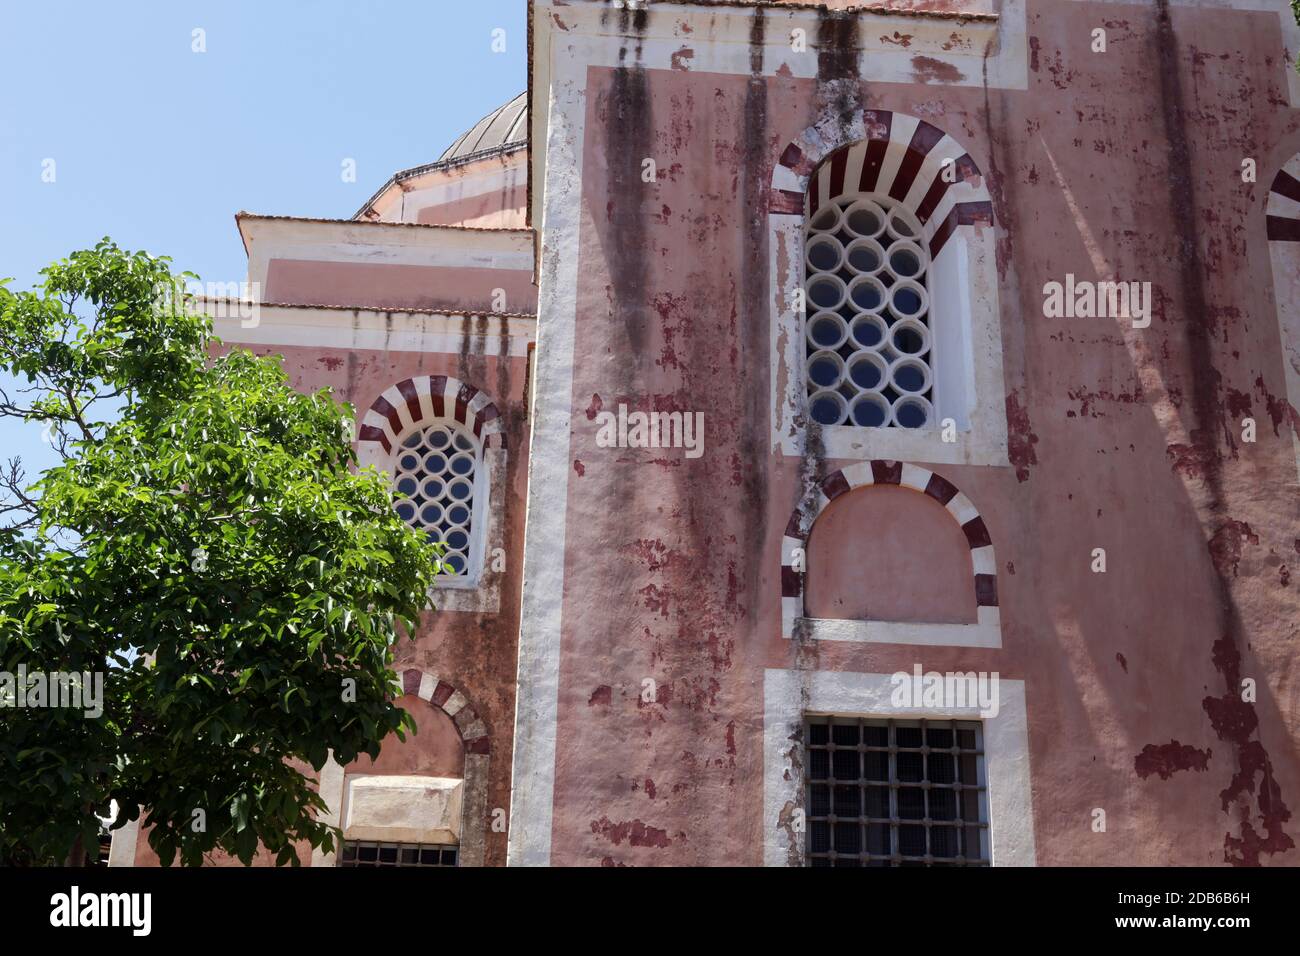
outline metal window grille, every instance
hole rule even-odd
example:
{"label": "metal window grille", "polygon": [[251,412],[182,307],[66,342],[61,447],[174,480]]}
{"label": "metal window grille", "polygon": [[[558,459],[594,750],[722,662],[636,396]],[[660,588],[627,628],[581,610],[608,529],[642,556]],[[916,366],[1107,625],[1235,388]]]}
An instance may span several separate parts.
{"label": "metal window grille", "polygon": [[807,859],[810,866],[987,866],[991,864],[982,726],[978,721],[869,719],[818,715],[807,719],[805,729],[808,760],[807,783]]}
{"label": "metal window grille", "polygon": [[458,847],[454,846],[358,841],[344,841],[338,861],[338,867],[456,867],[458,858]]}

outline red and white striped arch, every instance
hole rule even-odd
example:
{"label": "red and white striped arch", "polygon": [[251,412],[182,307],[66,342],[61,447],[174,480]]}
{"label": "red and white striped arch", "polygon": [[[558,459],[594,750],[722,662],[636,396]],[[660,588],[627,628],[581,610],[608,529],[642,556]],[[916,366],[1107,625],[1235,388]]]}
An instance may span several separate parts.
{"label": "red and white striped arch", "polygon": [[1282,363],[1287,395],[1286,414],[1290,425],[1297,472],[1300,477],[1300,153],[1289,159],[1278,171],[1271,184],[1266,207],[1266,233],[1268,239],[1281,346],[1284,359]]}
{"label": "red and white striped arch", "polygon": [[452,720],[461,736],[467,753],[490,754],[490,743],[486,724],[463,693],[434,673],[409,666],[400,673],[404,693],[417,696],[443,711]]}
{"label": "red and white striped arch", "polygon": [[[960,142],[938,128],[913,116],[882,110],[867,110],[856,113],[846,128],[837,126],[833,137],[828,137],[819,126],[810,127],[786,146],[774,170],[769,210],[772,214],[811,215],[824,203],[851,192],[884,194],[905,204],[921,220],[933,259],[959,226],[993,223],[992,203],[978,166]],[[952,170],[945,178],[945,167]]]}
{"label": "red and white striped arch", "polygon": [[1266,210],[1266,224],[1268,239],[1272,242],[1300,242],[1300,154],[1294,156],[1279,169],[1270,187]]}
{"label": "red and white striped arch", "polygon": [[385,454],[391,454],[403,434],[416,424],[437,419],[453,419],[466,427],[488,447],[505,447],[505,437],[498,409],[488,396],[473,386],[448,376],[432,375],[406,379],[390,387],[377,398],[363,416],[358,439],[362,449],[368,444],[382,448]]}

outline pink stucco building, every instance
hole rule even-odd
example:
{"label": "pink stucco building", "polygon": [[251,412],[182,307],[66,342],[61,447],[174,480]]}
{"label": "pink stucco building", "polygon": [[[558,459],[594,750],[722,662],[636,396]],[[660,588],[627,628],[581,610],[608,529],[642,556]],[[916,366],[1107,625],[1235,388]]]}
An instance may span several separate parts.
{"label": "pink stucco building", "polygon": [[[486,117],[432,164],[394,174],[351,220],[237,216],[259,302],[256,321],[217,318],[222,339],[280,355],[302,389],[330,388],[357,408],[359,457],[393,474],[404,517],[446,541],[462,574],[444,580],[423,630],[399,649],[401,675],[420,734],[320,780],[348,842],[339,861],[548,865],[1300,864],[1291,809],[1300,801],[1300,579],[1300,76],[1300,33],[1284,0],[892,0],[870,8],[795,3],[533,0],[528,91]],[[113,861],[148,863],[147,841],[122,830]]]}

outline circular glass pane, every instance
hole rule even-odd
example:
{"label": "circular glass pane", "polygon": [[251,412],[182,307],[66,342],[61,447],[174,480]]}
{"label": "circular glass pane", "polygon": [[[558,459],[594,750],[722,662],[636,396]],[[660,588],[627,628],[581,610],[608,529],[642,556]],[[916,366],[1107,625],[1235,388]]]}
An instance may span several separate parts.
{"label": "circular glass pane", "polygon": [[832,231],[839,228],[840,220],[840,210],[833,203],[819,209],[812,219],[811,228],[820,231]]}
{"label": "circular glass pane", "polygon": [[891,341],[895,349],[900,353],[908,355],[919,355],[928,350],[928,337],[924,326],[914,321],[900,321],[892,328]]}
{"label": "circular glass pane", "polygon": [[844,217],[844,224],[847,229],[858,236],[873,237],[879,234],[884,228],[885,224],[884,215],[878,206],[868,201],[861,200],[851,205],[846,211]]}
{"label": "circular glass pane", "polygon": [[922,310],[924,304],[921,293],[909,286],[900,286],[895,288],[892,298],[892,308],[901,317],[909,317],[918,315]]}
{"label": "circular glass pane", "polygon": [[872,349],[878,346],[884,339],[886,332],[886,327],[883,321],[877,316],[860,316],[854,320],[851,329],[851,333],[855,342],[863,348]]}
{"label": "circular glass pane", "polygon": [[921,428],[928,422],[928,408],[919,400],[912,398],[906,398],[899,401],[895,408],[895,420],[899,426],[906,428]]}
{"label": "circular glass pane", "polygon": [[896,246],[889,251],[889,262],[891,271],[897,276],[904,278],[913,278],[921,272],[921,261],[916,251],[906,246]]}
{"label": "circular glass pane", "polygon": [[854,403],[852,409],[853,423],[861,427],[881,427],[888,421],[889,413],[888,407],[880,395],[861,395]]}
{"label": "circular glass pane", "polygon": [[833,272],[839,268],[843,259],[843,251],[838,241],[832,236],[821,236],[811,240],[808,245],[806,257],[809,268],[815,272]]}
{"label": "circular glass pane", "polygon": [[848,266],[853,272],[861,274],[873,274],[879,271],[884,261],[884,251],[878,242],[873,239],[856,239],[850,245],[846,251],[845,261]]}
{"label": "circular glass pane", "polygon": [[832,275],[822,274],[816,277],[809,283],[807,293],[809,301],[819,309],[836,309],[843,302],[845,291],[844,283]]}
{"label": "circular glass pane", "polygon": [[877,389],[883,381],[884,375],[883,363],[865,356],[852,362],[849,366],[849,375],[852,382],[861,389]]}
{"label": "circular glass pane", "polygon": [[830,391],[820,391],[813,395],[810,401],[810,412],[815,422],[824,425],[836,425],[843,421],[846,405],[842,397],[837,393]]}
{"label": "circular glass pane", "polygon": [[881,308],[885,300],[885,291],[879,281],[871,278],[855,280],[850,291],[850,297],[856,307],[865,311],[875,311]]}
{"label": "circular glass pane", "polygon": [[918,362],[904,362],[896,366],[893,371],[892,380],[895,387],[901,391],[910,392],[922,392],[927,384],[927,377],[924,367]]}
{"label": "circular glass pane", "polygon": [[822,313],[815,316],[810,320],[808,328],[808,337],[813,344],[819,348],[826,349],[833,349],[842,344],[847,334],[847,327],[842,317],[834,313]]}
{"label": "circular glass pane", "polygon": [[839,384],[843,375],[843,363],[834,352],[825,351],[816,353],[808,361],[808,372],[809,378],[813,383],[822,388],[832,388]]}

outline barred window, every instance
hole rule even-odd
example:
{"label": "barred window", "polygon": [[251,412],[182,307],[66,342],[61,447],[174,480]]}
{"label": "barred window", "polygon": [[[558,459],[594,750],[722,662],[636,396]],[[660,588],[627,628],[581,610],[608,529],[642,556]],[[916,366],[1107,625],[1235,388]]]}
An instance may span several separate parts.
{"label": "barred window", "polygon": [[458,846],[360,841],[344,841],[338,860],[338,867],[456,867],[458,858]]}
{"label": "barred window", "polygon": [[805,233],[805,290],[806,298],[805,377],[811,417],[819,424],[876,427],[925,428],[934,422],[929,289],[926,281],[930,262],[920,222],[905,205],[885,195],[854,192],[830,200],[810,216]]}
{"label": "barred window", "polygon": [[991,861],[982,726],[978,721],[872,719],[820,716],[809,718],[805,727],[808,758],[807,785],[807,858],[811,866],[989,866]]}
{"label": "barred window", "polygon": [[487,496],[479,492],[482,478],[482,444],[471,432],[453,420],[440,420],[432,424],[422,423],[402,439],[395,460],[396,509],[400,517],[414,528],[424,531],[432,543],[445,545],[443,561],[450,569],[449,578],[464,578],[473,573],[481,561],[481,545],[475,532],[482,519],[475,509]]}

